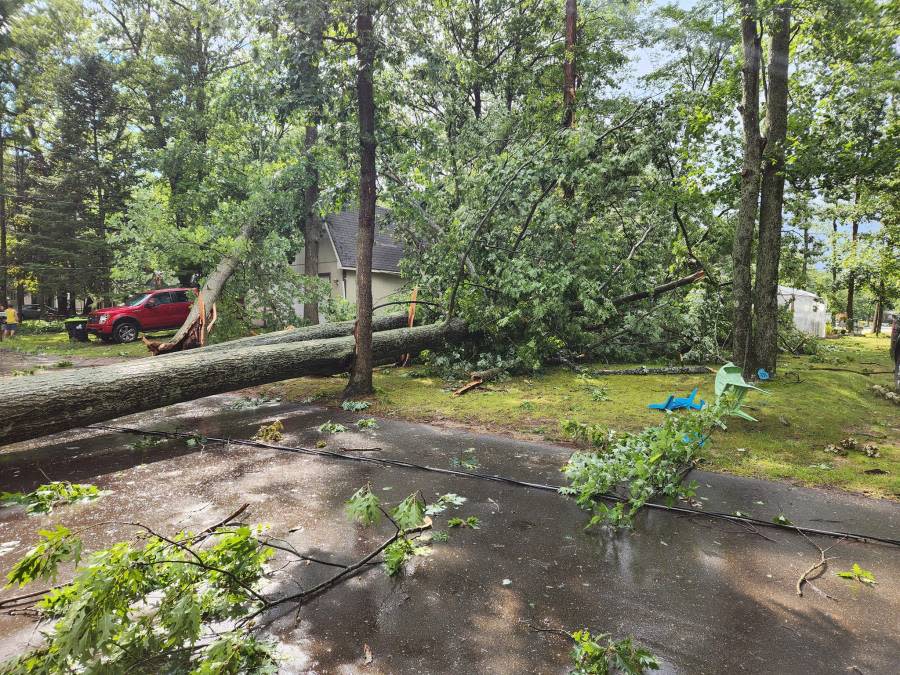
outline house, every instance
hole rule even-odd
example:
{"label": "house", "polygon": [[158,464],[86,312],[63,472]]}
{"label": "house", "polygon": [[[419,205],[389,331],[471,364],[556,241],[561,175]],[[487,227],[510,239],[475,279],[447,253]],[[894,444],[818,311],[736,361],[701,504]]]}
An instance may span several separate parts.
{"label": "house", "polygon": [[812,292],[779,285],[778,290],[778,306],[787,306],[792,310],[794,326],[801,332],[818,337],[825,337],[825,324],[828,319],[826,303],[818,296]]}
{"label": "house", "polygon": [[[330,282],[332,297],[344,299],[355,304],[356,300],[356,251],[359,214],[357,210],[346,210],[325,216],[319,248],[318,276]],[[396,239],[394,227],[390,220],[391,212],[379,206],[376,210],[376,228],[372,256],[372,285],[373,301],[375,305],[384,302],[403,288],[399,266],[404,250]],[[301,275],[305,273],[304,259],[305,251],[301,249],[290,266]],[[295,303],[295,310],[298,316],[302,316],[302,303]]]}

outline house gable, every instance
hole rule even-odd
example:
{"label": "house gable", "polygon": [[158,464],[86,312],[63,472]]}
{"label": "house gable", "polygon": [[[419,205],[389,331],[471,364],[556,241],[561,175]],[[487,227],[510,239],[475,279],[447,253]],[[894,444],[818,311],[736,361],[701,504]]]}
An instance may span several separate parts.
{"label": "house gable", "polygon": [[[358,210],[347,210],[337,213],[328,215],[325,220],[325,229],[336,255],[339,267],[346,270],[356,270],[356,249],[359,214]],[[379,206],[376,210],[376,229],[372,255],[372,271],[396,275],[400,275],[400,262],[403,256],[403,248],[395,239],[393,226],[390,220],[390,211]]]}

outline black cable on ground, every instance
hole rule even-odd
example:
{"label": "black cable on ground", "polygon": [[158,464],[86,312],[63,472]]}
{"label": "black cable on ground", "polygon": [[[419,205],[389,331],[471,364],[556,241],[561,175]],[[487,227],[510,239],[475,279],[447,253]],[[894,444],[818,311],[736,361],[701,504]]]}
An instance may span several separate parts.
{"label": "black cable on ground", "polygon": [[[469,472],[417,464],[400,460],[348,454],[334,451],[276,444],[255,440],[220,438],[185,432],[145,430],[129,427],[97,424],[84,427],[88,429],[171,438],[201,438],[207,441],[283,451],[315,456],[426,471],[436,473],[495,482],[544,491],[558,493],[563,486],[535,483],[498,475],[475,472]],[[747,516],[738,516],[721,512],[708,511],[648,502],[642,508],[692,516],[697,516],[737,523],[795,532],[853,540],[866,543],[875,542],[900,547],[900,540],[890,538],[776,523]],[[605,500],[619,502],[627,501],[622,497],[609,492],[598,497]]]}

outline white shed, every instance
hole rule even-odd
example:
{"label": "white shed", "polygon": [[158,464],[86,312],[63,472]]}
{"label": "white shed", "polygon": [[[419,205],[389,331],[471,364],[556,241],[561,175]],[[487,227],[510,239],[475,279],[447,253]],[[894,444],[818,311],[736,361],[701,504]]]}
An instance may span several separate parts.
{"label": "white shed", "polygon": [[792,310],[794,326],[801,332],[818,337],[825,337],[825,326],[827,319],[827,307],[825,302],[817,295],[809,291],[778,285],[778,306],[787,306]]}

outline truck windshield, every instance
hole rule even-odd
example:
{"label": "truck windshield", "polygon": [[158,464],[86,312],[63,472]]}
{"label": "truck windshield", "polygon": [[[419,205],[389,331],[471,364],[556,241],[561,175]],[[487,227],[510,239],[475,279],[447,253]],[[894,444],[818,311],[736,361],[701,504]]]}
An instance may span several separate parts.
{"label": "truck windshield", "polygon": [[129,297],[123,304],[123,306],[133,307],[139,305],[151,294],[147,293],[142,293]]}

